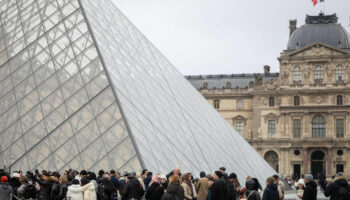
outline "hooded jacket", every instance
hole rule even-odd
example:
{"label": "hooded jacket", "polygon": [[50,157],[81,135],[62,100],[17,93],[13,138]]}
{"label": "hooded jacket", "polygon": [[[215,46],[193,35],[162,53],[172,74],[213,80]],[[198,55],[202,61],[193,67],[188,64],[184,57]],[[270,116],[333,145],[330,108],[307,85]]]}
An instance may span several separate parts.
{"label": "hooded jacket", "polygon": [[139,200],[141,199],[144,194],[145,190],[144,192],[142,185],[141,187],[141,184],[136,178],[132,177],[128,177],[128,181],[125,185],[123,192],[122,200],[128,200],[133,198]]}
{"label": "hooded jacket", "polygon": [[339,193],[340,187],[343,187],[349,191],[350,191],[350,186],[347,181],[346,178],[347,177],[342,176],[334,179],[332,183],[327,186],[324,192],[325,196],[328,197],[330,196],[330,200],[338,200],[339,198]]}
{"label": "hooded jacket", "polygon": [[90,183],[85,186],[87,186],[85,191],[83,193],[84,200],[97,200],[97,197],[95,187],[93,183]]}
{"label": "hooded jacket", "polygon": [[315,181],[311,181],[305,184],[306,185],[303,196],[303,200],[316,200],[317,198],[317,183],[316,185]]}
{"label": "hooded jacket", "polygon": [[[84,200],[84,198],[83,193],[92,186],[94,190],[96,190],[95,189],[92,183],[90,183],[88,184],[83,186],[77,185],[72,185],[68,187],[67,198],[67,199],[74,200]],[[95,196],[96,198],[96,193]]]}
{"label": "hooded jacket", "polygon": [[248,200],[260,200],[261,198],[259,193],[258,190],[257,184],[255,180],[251,179],[246,182],[246,187],[245,196],[247,199]]}
{"label": "hooded jacket", "polygon": [[0,186],[0,200],[10,200],[13,194],[13,190],[11,186],[7,183],[1,183]]}
{"label": "hooded jacket", "polygon": [[274,183],[269,184],[266,188],[263,194],[263,200],[279,200],[278,186]]}

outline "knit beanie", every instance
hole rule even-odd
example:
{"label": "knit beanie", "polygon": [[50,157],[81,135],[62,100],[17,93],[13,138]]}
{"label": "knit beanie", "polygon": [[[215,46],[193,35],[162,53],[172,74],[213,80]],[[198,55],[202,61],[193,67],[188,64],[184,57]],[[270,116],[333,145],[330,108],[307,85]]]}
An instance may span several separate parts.
{"label": "knit beanie", "polygon": [[9,181],[8,180],[7,176],[2,176],[1,179],[1,183],[5,183]]}
{"label": "knit beanie", "polygon": [[308,182],[313,181],[313,176],[310,174],[306,174],[304,177],[304,179],[308,181]]}
{"label": "knit beanie", "polygon": [[220,178],[222,178],[223,174],[219,171],[215,171],[215,174]]}

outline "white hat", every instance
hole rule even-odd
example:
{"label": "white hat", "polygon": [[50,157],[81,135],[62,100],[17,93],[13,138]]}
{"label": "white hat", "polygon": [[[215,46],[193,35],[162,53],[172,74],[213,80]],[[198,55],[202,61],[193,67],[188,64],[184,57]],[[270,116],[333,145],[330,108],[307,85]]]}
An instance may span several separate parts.
{"label": "white hat", "polygon": [[298,186],[300,184],[304,186],[305,188],[305,184],[304,179],[299,179],[298,184],[297,182]]}
{"label": "white hat", "polygon": [[14,174],[13,172],[11,177],[16,178],[20,178],[20,174],[15,172]]}
{"label": "white hat", "polygon": [[163,179],[167,179],[165,175],[160,175],[160,178]]}

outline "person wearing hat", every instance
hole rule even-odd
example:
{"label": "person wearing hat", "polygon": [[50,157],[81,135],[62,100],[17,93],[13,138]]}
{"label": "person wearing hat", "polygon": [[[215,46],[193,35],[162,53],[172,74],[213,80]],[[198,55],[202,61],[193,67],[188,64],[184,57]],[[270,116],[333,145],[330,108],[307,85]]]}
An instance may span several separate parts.
{"label": "person wearing hat", "polygon": [[224,176],[222,172],[220,171],[215,171],[214,176],[213,174],[214,181],[213,185],[211,187],[211,191],[210,200],[224,200],[228,199],[228,189],[227,184],[224,180],[223,178]]}
{"label": "person wearing hat", "polygon": [[8,183],[8,178],[7,176],[3,176],[1,177],[0,192],[0,199],[4,200],[8,200],[12,199],[13,194],[13,190],[11,186]]}
{"label": "person wearing hat", "polygon": [[127,177],[127,181],[123,190],[122,200],[128,200],[133,199],[140,200],[143,196],[145,192],[145,191],[142,186],[140,182],[135,178],[133,174],[129,174]]}
{"label": "person wearing hat", "polygon": [[162,185],[160,183],[160,175],[156,175],[152,177],[152,180],[149,186],[148,190],[145,195],[146,200],[161,200],[162,197],[164,193],[164,189]]}
{"label": "person wearing hat", "polygon": [[160,175],[160,183],[165,190],[166,190],[168,186],[168,182],[166,176],[164,175]]}
{"label": "person wearing hat", "polygon": [[297,196],[296,200],[302,200],[303,198],[304,191],[305,187],[305,184],[304,179],[299,179],[299,181],[297,183]]}
{"label": "person wearing hat", "polygon": [[330,197],[330,200],[335,200],[342,199],[339,197],[342,197],[344,199],[350,199],[350,186],[347,181],[346,176],[345,178],[344,173],[340,172],[341,173],[337,173],[332,183],[327,186],[324,192],[324,193],[326,197]]}
{"label": "person wearing hat", "polygon": [[208,175],[207,177],[204,171],[204,176],[202,176],[203,174],[201,176],[201,177],[197,183],[195,184],[196,188],[197,192],[198,190],[197,199],[200,200],[206,200],[206,199],[208,192],[209,188]]}
{"label": "person wearing hat", "polygon": [[314,182],[313,177],[311,174],[307,174],[304,176],[305,188],[303,196],[303,200],[316,200],[317,198],[317,185],[315,181]]}

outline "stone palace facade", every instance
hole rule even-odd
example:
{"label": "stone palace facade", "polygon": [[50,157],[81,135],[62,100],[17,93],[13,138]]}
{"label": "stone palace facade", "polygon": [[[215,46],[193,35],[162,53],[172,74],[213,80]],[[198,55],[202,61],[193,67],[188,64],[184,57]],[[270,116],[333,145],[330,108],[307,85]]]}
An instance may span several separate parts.
{"label": "stone palace facade", "polygon": [[312,173],[317,179],[318,175],[323,174],[329,177],[340,171],[350,174],[350,67],[350,38],[348,33],[337,21],[337,15],[325,15],[321,13],[317,16],[306,16],[306,23],[297,29],[296,20],[290,20],[290,37],[287,47],[278,58],[280,65],[280,73],[270,73],[270,66],[264,66],[264,73],[246,74],[191,76],[186,77],[201,93],[222,115],[268,162],[273,168],[281,174],[296,178],[306,173]]}

